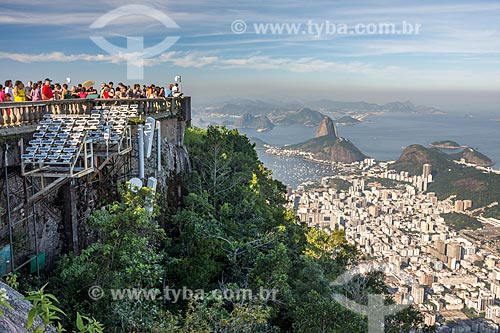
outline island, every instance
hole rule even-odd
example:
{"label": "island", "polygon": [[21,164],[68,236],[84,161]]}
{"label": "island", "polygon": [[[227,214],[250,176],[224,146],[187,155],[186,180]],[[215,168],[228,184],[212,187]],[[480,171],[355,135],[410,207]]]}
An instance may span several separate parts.
{"label": "island", "polygon": [[253,128],[260,132],[272,130],[275,126],[269,119],[266,115],[259,115],[255,116],[249,113],[246,113],[238,119],[234,125],[235,127],[240,128]]}
{"label": "island", "polygon": [[454,149],[465,148],[467,147],[463,146],[456,142],[451,140],[442,140],[444,141],[440,141],[432,142],[432,143],[428,145],[435,148],[446,149]]}
{"label": "island", "polygon": [[344,116],[336,120],[335,121],[336,124],[345,125],[354,125],[360,123],[361,121],[353,117],[349,116]]}

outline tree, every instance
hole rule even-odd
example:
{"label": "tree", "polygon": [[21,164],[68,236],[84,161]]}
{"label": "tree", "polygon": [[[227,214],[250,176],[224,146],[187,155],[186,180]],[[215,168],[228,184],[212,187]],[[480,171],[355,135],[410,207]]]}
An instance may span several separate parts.
{"label": "tree", "polygon": [[[162,288],[165,271],[163,264],[165,253],[160,249],[168,243],[164,232],[154,219],[157,209],[152,214],[145,208],[147,202],[151,200],[151,191],[145,187],[136,193],[124,186],[120,191],[122,200],[111,204],[93,213],[88,221],[89,232],[94,235],[95,241],[78,256],[66,255],[60,260],[53,282],[54,291],[63,302],[64,308],[74,310],[67,312],[75,314],[79,311],[92,314],[107,327],[109,332],[139,329],[149,329],[163,316],[168,316],[156,302],[145,302],[140,299],[128,298],[118,301],[113,300],[110,290],[128,288]],[[96,301],[89,299],[88,290],[93,286],[98,286],[104,293],[103,297]]]}

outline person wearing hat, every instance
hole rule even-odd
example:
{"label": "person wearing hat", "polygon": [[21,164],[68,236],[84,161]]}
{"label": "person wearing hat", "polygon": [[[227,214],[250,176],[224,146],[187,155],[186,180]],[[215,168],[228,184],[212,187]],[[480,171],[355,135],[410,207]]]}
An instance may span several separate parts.
{"label": "person wearing hat", "polygon": [[45,100],[52,100],[54,97],[54,95],[51,88],[50,87],[51,80],[48,78],[47,79],[46,77],[44,86],[42,88],[42,99]]}

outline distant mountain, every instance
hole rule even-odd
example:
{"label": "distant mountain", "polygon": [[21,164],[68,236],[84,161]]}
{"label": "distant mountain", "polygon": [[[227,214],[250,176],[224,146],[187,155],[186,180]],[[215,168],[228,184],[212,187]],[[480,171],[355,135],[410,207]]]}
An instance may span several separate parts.
{"label": "distant mountain", "polygon": [[277,124],[292,125],[315,126],[317,126],[325,116],[320,112],[312,110],[308,108],[302,108],[297,111],[287,112],[280,115],[274,118],[274,122]]}
{"label": "distant mountain", "polygon": [[371,111],[373,112],[380,111],[380,106],[374,103],[360,102],[351,102],[335,101],[323,99],[324,100],[312,101],[308,104],[312,107],[318,109],[325,109],[334,112],[342,112],[357,111],[364,112]]}
{"label": "distant mountain", "polygon": [[228,102],[221,106],[213,108],[210,112],[214,112],[222,114],[237,115],[249,114],[256,115],[261,114],[266,115],[285,112],[291,109],[283,105],[279,105],[258,100],[235,100],[237,101]]}
{"label": "distant mountain", "polygon": [[382,105],[381,107],[383,111],[396,112],[417,112],[417,108],[409,101],[405,101],[407,102],[393,102]]}
{"label": "distant mountain", "polygon": [[350,116],[344,116],[336,120],[335,121],[336,124],[347,125],[353,125],[361,122],[357,119]]}
{"label": "distant mountain", "polygon": [[[272,117],[283,118],[292,110],[303,108],[310,110],[313,109],[331,112],[348,114],[355,113],[380,112],[411,112],[441,114],[445,113],[432,107],[414,105],[411,101],[400,102],[398,101],[381,105],[362,101],[356,102],[352,102],[336,101],[324,99],[310,101],[305,104],[303,103],[288,102],[284,103],[280,102],[270,102],[258,100],[239,99],[228,102],[221,106],[213,106],[206,109],[210,112],[222,114],[237,115],[241,115],[245,113],[249,113],[253,115],[263,114]],[[321,119],[315,124],[316,126]]]}
{"label": "distant mountain", "polygon": [[291,149],[312,153],[316,159],[328,161],[351,163],[357,161],[361,161],[367,157],[347,139],[339,137],[334,122],[328,117],[324,117],[321,122],[316,132],[316,137],[308,141],[287,147]]}
{"label": "distant mountain", "polygon": [[249,113],[246,113],[235,122],[234,126],[238,128],[253,128],[260,131],[266,131],[271,130],[276,126],[269,120],[268,116],[260,115],[255,116]]}
{"label": "distant mountain", "polygon": [[431,164],[431,168],[434,182],[429,184],[429,191],[437,193],[439,198],[443,199],[455,194],[458,199],[472,199],[474,207],[479,207],[487,205],[492,202],[497,201],[500,196],[500,175],[496,174],[488,174],[474,168],[456,164],[451,160],[456,159],[456,155],[449,155],[436,148],[427,148],[420,145],[411,145],[404,149],[400,157],[395,163],[391,165],[391,168],[398,171],[407,171],[413,175],[418,175],[422,174],[422,168],[425,163]]}
{"label": "distant mountain", "polygon": [[422,113],[445,114],[441,111],[432,107],[422,106],[416,106],[409,101],[403,102],[396,101],[381,105],[374,103],[368,103],[363,101],[357,102],[347,102],[327,100],[312,101],[307,105],[320,110],[327,110],[331,112],[348,113],[355,112],[353,113],[374,112],[417,112]]}

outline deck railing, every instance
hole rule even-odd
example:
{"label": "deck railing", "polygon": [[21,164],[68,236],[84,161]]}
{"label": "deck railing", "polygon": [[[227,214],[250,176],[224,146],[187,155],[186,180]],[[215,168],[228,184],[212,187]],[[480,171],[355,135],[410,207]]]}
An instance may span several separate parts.
{"label": "deck railing", "polygon": [[44,114],[67,114],[72,115],[85,114],[89,114],[94,106],[132,105],[137,103],[139,115],[143,117],[158,114],[164,114],[168,116],[174,116],[182,120],[186,121],[189,127],[191,120],[191,99],[188,95],[181,97],[174,97],[154,99],[73,99],[42,101],[14,102],[0,103],[0,127],[11,127],[31,125],[37,124],[42,119]]}

